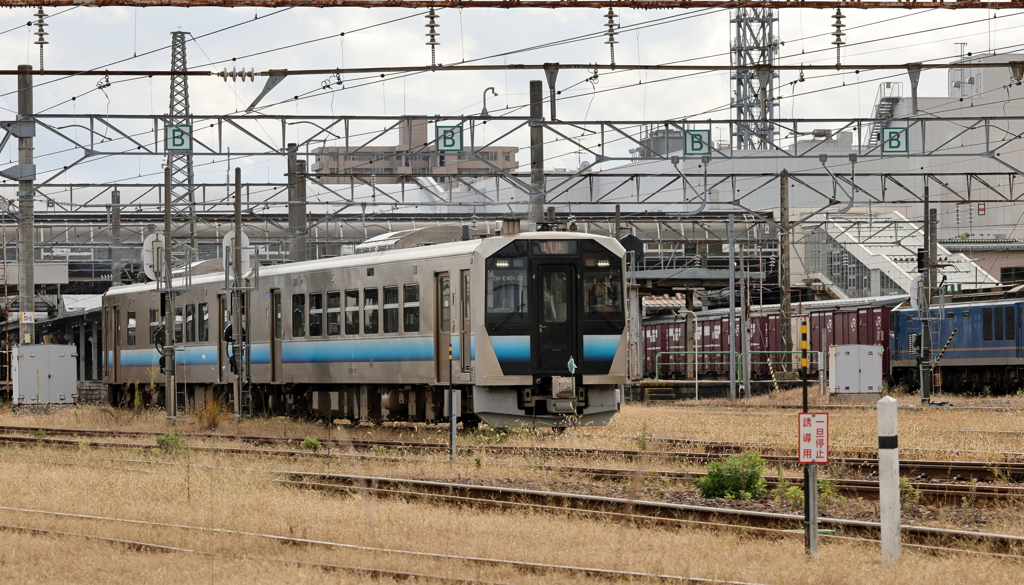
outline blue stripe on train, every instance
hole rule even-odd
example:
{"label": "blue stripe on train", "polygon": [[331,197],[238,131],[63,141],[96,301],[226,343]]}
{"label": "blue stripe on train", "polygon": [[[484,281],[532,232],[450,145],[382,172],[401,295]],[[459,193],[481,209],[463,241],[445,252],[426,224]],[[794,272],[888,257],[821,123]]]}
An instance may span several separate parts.
{"label": "blue stripe on train", "polygon": [[491,336],[490,340],[496,356],[499,362],[529,362],[531,353],[530,340],[530,336]]}
{"label": "blue stripe on train", "polygon": [[585,361],[612,361],[614,358],[620,343],[621,335],[585,335],[583,353]]}

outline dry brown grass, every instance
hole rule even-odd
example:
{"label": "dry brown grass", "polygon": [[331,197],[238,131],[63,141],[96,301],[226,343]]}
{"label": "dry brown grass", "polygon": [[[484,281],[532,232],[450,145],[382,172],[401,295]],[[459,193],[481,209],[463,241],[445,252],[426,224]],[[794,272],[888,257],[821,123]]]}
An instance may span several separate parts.
{"label": "dry brown grass", "polygon": [[[875,545],[824,541],[820,559],[808,562],[797,537],[757,538],[729,532],[635,526],[595,519],[518,511],[492,511],[395,499],[379,500],[291,489],[274,483],[268,469],[282,466],[281,459],[192,454],[185,459],[127,452],[123,458],[154,461],[142,463],[113,459],[109,451],[1,448],[3,506],[239,530],[368,546],[781,584],[826,583],[1017,583],[1020,563],[1004,559],[952,554],[937,556],[908,550],[898,567],[880,567]],[[124,547],[65,537],[34,536],[0,531],[5,582],[148,583],[191,582],[367,582],[367,578],[276,562],[287,560],[365,566],[520,583],[589,583],[592,578],[526,573],[514,570],[315,546],[288,545],[257,538],[5,511],[3,523],[122,538],[262,559],[248,560],[169,553],[137,552]],[[293,460],[287,467],[366,473],[439,472],[446,464],[417,457],[407,468],[392,461]],[[489,474],[487,462],[478,469],[466,459],[447,473],[468,479]]]}

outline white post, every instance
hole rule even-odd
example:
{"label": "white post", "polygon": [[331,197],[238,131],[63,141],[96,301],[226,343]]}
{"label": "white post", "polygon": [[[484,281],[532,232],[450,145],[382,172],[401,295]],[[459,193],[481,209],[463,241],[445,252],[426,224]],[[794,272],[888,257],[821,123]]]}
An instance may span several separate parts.
{"label": "white post", "polygon": [[879,482],[881,525],[881,539],[882,561],[887,562],[894,562],[898,560],[901,552],[900,517],[900,500],[898,442],[897,401],[891,397],[883,397],[877,403],[879,454]]}

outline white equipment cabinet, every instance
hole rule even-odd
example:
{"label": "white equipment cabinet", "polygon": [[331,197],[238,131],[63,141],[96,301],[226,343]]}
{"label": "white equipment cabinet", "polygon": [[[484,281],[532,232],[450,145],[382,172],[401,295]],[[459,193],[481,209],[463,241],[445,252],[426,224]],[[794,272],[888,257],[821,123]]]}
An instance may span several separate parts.
{"label": "white equipment cabinet", "polygon": [[27,405],[72,404],[77,402],[77,355],[75,345],[66,345],[39,344],[41,345],[22,345],[14,348],[12,354],[13,403],[17,406]]}
{"label": "white equipment cabinet", "polygon": [[881,390],[882,376],[882,347],[871,345],[838,345],[829,347],[828,371],[829,375],[828,387],[830,394],[851,395],[879,394]]}

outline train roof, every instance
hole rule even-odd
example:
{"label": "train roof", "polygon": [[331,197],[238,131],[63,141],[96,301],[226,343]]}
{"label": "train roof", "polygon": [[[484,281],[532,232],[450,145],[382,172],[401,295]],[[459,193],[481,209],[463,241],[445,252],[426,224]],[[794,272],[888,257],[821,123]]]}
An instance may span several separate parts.
{"label": "train roof", "polygon": [[[515,239],[589,239],[602,240],[618,255],[623,255],[623,249],[612,237],[576,232],[522,232],[514,235],[496,236],[393,250],[386,250],[274,265],[261,265],[259,269],[261,277],[283,276],[341,268],[352,268],[364,266],[376,266],[386,262],[399,262],[414,261],[471,254],[482,246],[494,251]],[[152,291],[156,286],[156,281],[115,287],[108,290],[103,296],[115,296]],[[191,286],[224,283],[225,276],[223,270],[215,272],[192,276]],[[182,280],[175,277],[175,285],[182,285]]]}

